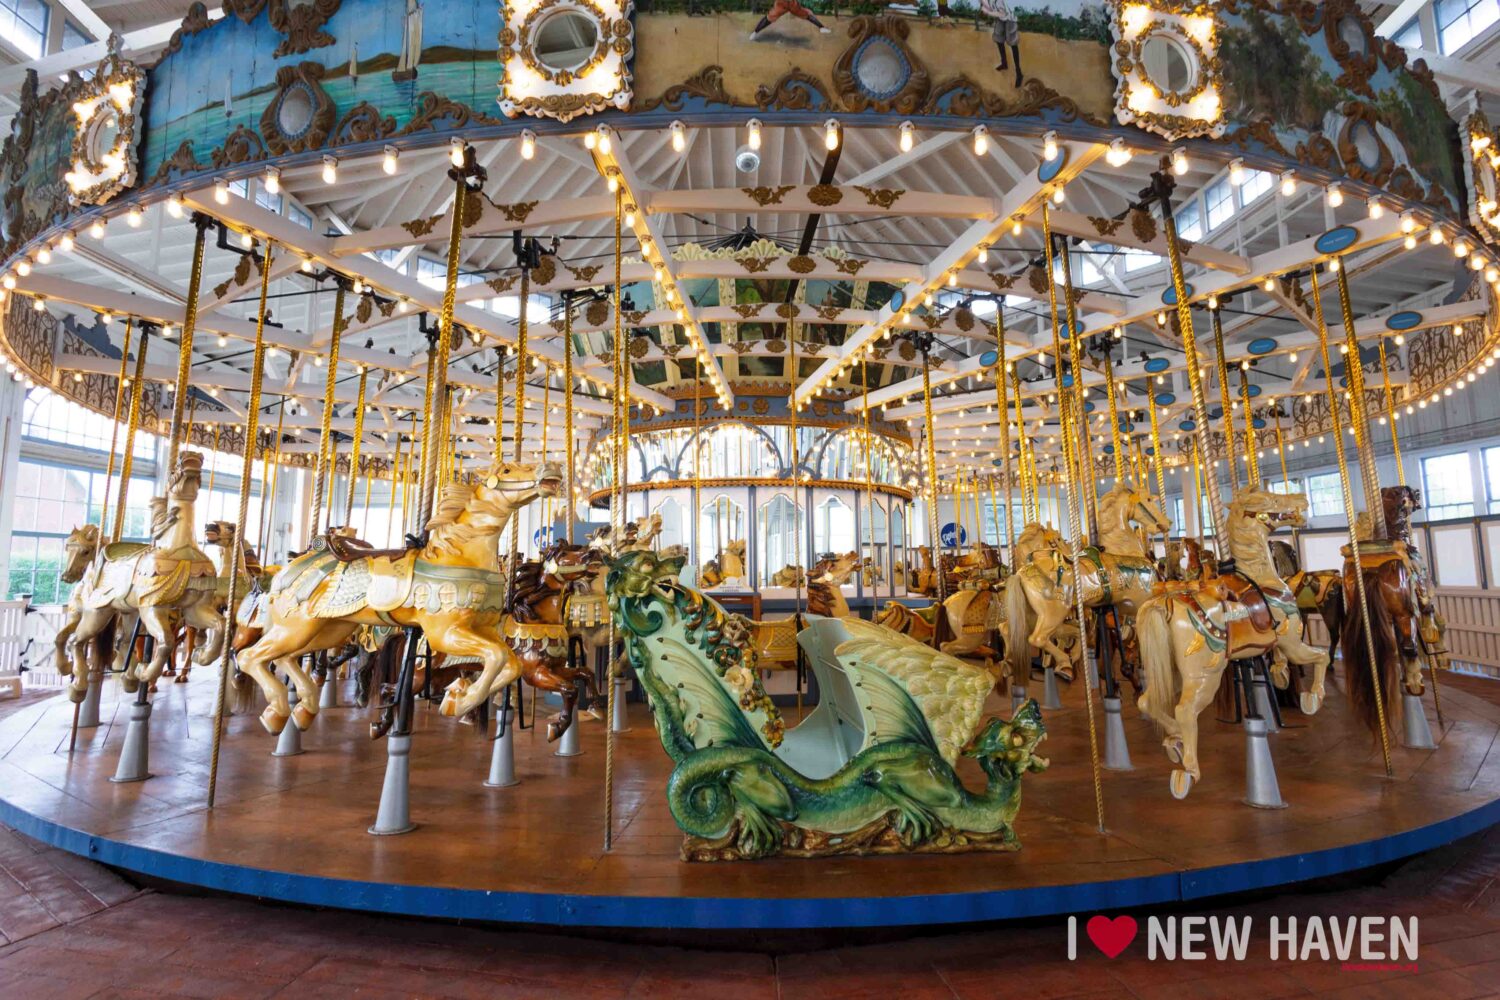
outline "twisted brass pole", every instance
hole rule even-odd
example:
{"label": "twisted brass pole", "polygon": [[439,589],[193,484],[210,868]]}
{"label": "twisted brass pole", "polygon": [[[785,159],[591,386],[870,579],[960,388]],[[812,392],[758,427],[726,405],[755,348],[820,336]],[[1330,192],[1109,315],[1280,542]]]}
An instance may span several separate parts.
{"label": "twisted brass pole", "polygon": [[[446,432],[444,419],[448,368],[453,336],[453,319],[460,262],[460,247],[468,188],[467,178],[460,173],[455,176],[455,192],[451,214],[451,225],[447,250],[444,292],[438,326],[438,339],[429,377],[429,412],[425,415],[423,484],[419,504],[418,528],[423,530],[431,518],[438,488],[437,460]],[[521,310],[524,317],[525,303]]]}
{"label": "twisted brass pole", "polygon": [[366,406],[366,395],[368,368],[362,362],[359,367],[357,397],[355,408],[355,423],[348,478],[349,487],[347,492],[344,524],[351,525],[354,501],[354,488],[356,477],[360,468],[362,439],[364,427]]}
{"label": "twisted brass pole", "polygon": [[[127,379],[126,375],[133,322],[127,317],[123,339],[112,424],[110,448],[107,465],[104,500],[101,509],[100,539],[109,539],[110,490],[113,479],[119,423]],[[121,490],[124,491],[127,480],[122,480]]]}
{"label": "twisted brass pole", "polygon": [[[612,306],[613,393],[612,424],[614,463],[613,491],[610,500],[611,537],[616,556],[624,539],[624,509],[626,498],[628,385],[629,381],[626,370],[627,358],[623,342],[622,303],[623,233],[623,191],[617,189],[614,201],[613,301]],[[613,839],[613,776],[614,752],[615,646],[617,639],[615,616],[611,612],[607,639],[606,710],[604,796],[604,850],[610,851]]]}
{"label": "twisted brass pole", "polygon": [[150,331],[150,327],[143,323],[131,390],[131,396],[121,468],[121,483],[118,497],[115,522],[110,541],[119,541],[124,525],[129,486],[133,469],[135,435],[139,425],[140,411],[144,382],[144,371]]}
{"label": "twisted brass pole", "polygon": [[191,355],[199,304],[206,236],[211,220],[200,213],[194,213],[193,220],[196,230],[182,332],[179,348],[179,357],[168,443],[167,466],[169,470],[175,469],[183,432],[184,407],[189,390]]}
{"label": "twisted brass pole", "polygon": [[570,297],[565,299],[564,366],[563,374],[564,394],[566,457],[566,487],[565,532],[567,541],[572,544],[574,540],[575,501],[575,435],[573,405],[574,387],[573,342],[573,301]]}
{"label": "twisted brass pole", "polygon": [[344,311],[346,290],[344,281],[341,276],[337,280],[331,341],[326,365],[327,369],[321,419],[319,449],[311,502],[311,536],[316,537],[319,532],[325,488],[329,488],[330,467],[334,457],[331,426],[334,403],[341,336],[345,326]]}
{"label": "twisted brass pole", "polygon": [[[1260,487],[1261,480],[1250,399],[1248,374],[1242,366],[1240,370],[1240,400],[1243,411],[1246,471],[1248,485],[1252,487]],[[1232,419],[1227,422],[1232,424]]]}
{"label": "twisted brass pole", "polygon": [[236,531],[230,559],[230,574],[212,744],[207,802],[209,809],[213,808],[216,794],[217,776],[224,726],[224,719],[233,645],[232,639],[236,629],[239,594],[238,582],[244,567],[244,543],[254,456],[254,444],[257,434],[265,354],[264,334],[268,289],[272,266],[273,245],[268,241],[265,248],[251,375],[251,382],[240,479]]}
{"label": "twisted brass pole", "polygon": [[[1006,347],[1006,335],[1003,311],[1004,303],[1003,298],[996,304],[996,336],[998,352],[998,360],[995,371],[995,385],[997,400],[997,417],[999,430],[1005,505],[1004,522],[1007,557],[1015,569],[1015,536],[1012,512],[1012,464],[1009,428],[1010,420],[1008,398]],[[997,525],[997,540],[1001,537]],[[1023,485],[1023,508],[1025,503]]]}
{"label": "twisted brass pole", "polygon": [[[1222,324],[1219,308],[1210,305],[1210,315],[1216,353],[1216,368],[1226,440],[1225,460],[1228,467],[1232,489],[1237,492],[1239,485],[1238,468],[1236,464],[1237,445],[1228,384]],[[1181,318],[1181,309],[1179,309],[1179,323]]]}

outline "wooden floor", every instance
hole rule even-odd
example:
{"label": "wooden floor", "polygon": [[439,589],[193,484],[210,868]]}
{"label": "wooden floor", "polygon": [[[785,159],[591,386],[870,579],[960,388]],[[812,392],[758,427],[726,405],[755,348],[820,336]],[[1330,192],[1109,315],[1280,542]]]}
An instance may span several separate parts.
{"label": "wooden floor", "polygon": [[[1450,687],[1443,692],[1447,724],[1438,751],[1393,750],[1395,779],[1384,778],[1378,746],[1348,718],[1337,690],[1315,719],[1288,713],[1289,728],[1271,739],[1286,810],[1257,810],[1242,805],[1244,740],[1239,728],[1204,718],[1204,779],[1185,802],[1168,794],[1169,767],[1151,727],[1127,704],[1126,725],[1136,770],[1102,775],[1107,833],[1098,833],[1081,689],[1065,691],[1066,709],[1048,714],[1050,771],[1026,778],[1018,828],[1021,853],[687,864],[677,859],[680,840],[663,795],[670,767],[643,705],[631,704],[632,729],[615,744],[615,847],[603,851],[603,724],[585,722],[582,757],[556,758],[539,730],[517,734],[519,785],[505,790],[482,787],[491,746],[470,728],[419,708],[413,751],[412,814],[420,829],[402,837],[369,837],[385,765],[385,744],[368,740],[366,714],[350,708],[325,710],[304,738],[304,756],[272,758],[273,741],[252,717],[232,718],[221,761],[218,807],[205,809],[214,676],[205,670],[189,686],[164,684],[154,706],[149,782],[110,784],[129,709],[108,690],[99,728],[81,732],[75,753],[66,752],[71,706],[59,698],[24,709],[0,723],[0,794],[5,820],[25,832],[107,860],[111,849],[161,859],[156,874],[192,882],[197,861],[233,867],[203,882],[254,894],[407,912],[445,911],[454,897],[438,895],[423,904],[382,897],[381,886],[475,891],[497,900],[493,914],[471,900],[458,915],[568,923],[622,922],[590,907],[592,901],[641,902],[640,922],[682,920],[681,899],[702,901],[701,925],[755,924],[754,908],[727,917],[725,907],[768,900],[805,904],[806,923],[896,923],[1065,911],[1112,900],[1122,905],[1213,894],[1369,864],[1453,839],[1430,829],[1449,820],[1491,816],[1500,794],[1500,708]],[[1010,909],[973,903],[1009,895],[1027,900]],[[648,908],[661,900],[679,901],[678,910]],[[862,900],[863,911],[830,901]],[[963,775],[978,788],[977,768]],[[302,879],[323,887],[309,895]]]}

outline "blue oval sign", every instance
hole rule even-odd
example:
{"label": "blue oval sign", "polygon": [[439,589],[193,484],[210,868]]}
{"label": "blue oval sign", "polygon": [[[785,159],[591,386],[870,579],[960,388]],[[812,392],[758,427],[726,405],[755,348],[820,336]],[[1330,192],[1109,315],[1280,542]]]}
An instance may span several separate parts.
{"label": "blue oval sign", "polygon": [[888,305],[892,312],[898,312],[905,307],[906,299],[903,290],[896,290],[888,301]]}
{"label": "blue oval sign", "polygon": [[1277,348],[1277,341],[1268,337],[1261,337],[1252,340],[1247,347],[1248,351],[1253,355],[1262,355],[1269,354]]}
{"label": "blue oval sign", "polygon": [[1163,392],[1156,395],[1155,400],[1158,406],[1170,406],[1175,403],[1176,399],[1174,394],[1167,392]]}
{"label": "blue oval sign", "polygon": [[1073,384],[1073,377],[1071,373],[1063,373],[1061,380],[1061,385],[1064,387],[1071,387]]}
{"label": "blue oval sign", "polygon": [[1403,331],[1412,329],[1422,322],[1424,316],[1421,312],[1410,310],[1403,310],[1388,317],[1386,321],[1386,328],[1393,331]]}
{"label": "blue oval sign", "polygon": [[1091,401],[1085,401],[1085,411],[1090,413],[1095,411],[1095,404]]}
{"label": "blue oval sign", "polygon": [[1146,372],[1155,374],[1165,371],[1170,367],[1170,363],[1168,359],[1160,357],[1146,359],[1143,367]]}
{"label": "blue oval sign", "polygon": [[1105,444],[1103,447],[1103,452],[1107,454],[1114,454],[1114,449],[1112,444]]}
{"label": "blue oval sign", "polygon": [[1058,154],[1050,161],[1044,160],[1037,170],[1037,179],[1044,183],[1048,183],[1057,177],[1068,162],[1069,156],[1068,147],[1059,145]]}
{"label": "blue oval sign", "polygon": [[1261,418],[1254,418],[1252,421],[1253,428],[1258,429],[1264,429],[1266,426],[1266,422]]}
{"label": "blue oval sign", "polygon": [[1196,422],[1189,420],[1184,420],[1179,423],[1179,429],[1183,431],[1194,431],[1196,428]]}
{"label": "blue oval sign", "polygon": [[1146,446],[1144,453],[1149,457],[1154,457],[1156,453],[1155,448],[1150,446]]}
{"label": "blue oval sign", "polygon": [[1358,230],[1351,226],[1339,226],[1324,233],[1315,240],[1315,249],[1321,254],[1336,254],[1352,246],[1359,238],[1360,234]]}
{"label": "blue oval sign", "polygon": [[996,364],[1000,358],[996,351],[990,350],[982,353],[979,360],[981,367],[989,367]]}
{"label": "blue oval sign", "polygon": [[1207,413],[1210,420],[1217,420],[1221,418],[1223,414],[1222,407],[1215,407]]}
{"label": "blue oval sign", "polygon": [[[1164,304],[1171,305],[1177,305],[1177,299],[1175,286],[1170,286],[1161,294],[1161,300]],[[1185,283],[1184,288],[1188,298],[1192,298],[1194,291],[1194,287],[1189,283]]]}
{"label": "blue oval sign", "polygon": [[1256,384],[1252,384],[1247,387],[1247,395],[1253,398],[1262,394],[1262,387]]}

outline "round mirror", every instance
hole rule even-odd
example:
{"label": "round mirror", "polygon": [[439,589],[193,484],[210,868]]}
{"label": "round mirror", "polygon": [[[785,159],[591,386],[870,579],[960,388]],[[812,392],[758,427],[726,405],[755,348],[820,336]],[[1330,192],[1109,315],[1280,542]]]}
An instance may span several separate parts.
{"label": "round mirror", "polygon": [[1337,31],[1339,39],[1348,47],[1351,54],[1361,56],[1368,54],[1368,40],[1361,24],[1355,16],[1345,16],[1338,22]]}
{"label": "round mirror", "polygon": [[315,104],[313,96],[306,86],[292,86],[283,95],[276,110],[276,123],[282,134],[288,138],[294,138],[303,134],[311,126],[314,115]]}
{"label": "round mirror", "polygon": [[592,56],[599,42],[599,29],[594,19],[577,9],[561,9],[547,17],[537,26],[533,48],[537,61],[547,69],[555,71],[573,70],[585,64]]}
{"label": "round mirror", "polygon": [[1383,150],[1378,136],[1374,129],[1368,122],[1361,120],[1354,123],[1349,134],[1355,149],[1357,158],[1361,165],[1368,170],[1377,170],[1381,163]]}
{"label": "round mirror", "polygon": [[117,115],[109,110],[95,115],[89,126],[85,148],[90,159],[96,164],[102,164],[103,158],[115,148],[120,135],[119,120]]}
{"label": "round mirror", "polygon": [[1141,60],[1146,76],[1163,93],[1186,93],[1192,89],[1197,76],[1196,63],[1192,54],[1183,43],[1169,35],[1159,32],[1147,36],[1141,47]]}
{"label": "round mirror", "polygon": [[893,45],[882,38],[875,38],[863,47],[855,60],[854,73],[859,85],[868,95],[879,98],[895,94],[904,86],[909,75],[904,61]]}

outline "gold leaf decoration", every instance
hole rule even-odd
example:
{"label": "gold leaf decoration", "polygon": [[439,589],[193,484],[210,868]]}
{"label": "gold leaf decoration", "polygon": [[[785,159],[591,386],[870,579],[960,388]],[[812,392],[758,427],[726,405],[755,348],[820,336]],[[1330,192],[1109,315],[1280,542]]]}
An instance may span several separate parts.
{"label": "gold leaf decoration", "polygon": [[759,206],[764,207],[771,205],[781,204],[783,199],[788,192],[794,189],[795,185],[742,187],[742,192]]}
{"label": "gold leaf decoration", "polygon": [[401,227],[412,236],[418,238],[427,236],[433,231],[441,217],[440,215],[434,215],[428,218],[411,220],[401,223]]}
{"label": "gold leaf decoration", "polygon": [[817,266],[816,262],[811,257],[804,255],[797,255],[788,259],[787,264],[788,268],[793,272],[799,274],[808,274],[812,273],[816,270]]}
{"label": "gold leaf decoration", "polygon": [[904,195],[905,191],[900,189],[873,188],[856,185],[855,189],[864,195],[868,203],[872,206],[884,209],[889,209]]}
{"label": "gold leaf decoration", "polygon": [[776,259],[772,257],[760,257],[752,256],[750,257],[740,258],[739,261],[746,271],[753,274],[765,272]]}
{"label": "gold leaf decoration", "polygon": [[652,344],[649,338],[644,336],[639,336],[631,339],[628,345],[628,352],[630,356],[635,359],[640,359],[646,356]]}
{"label": "gold leaf decoration", "polygon": [[1157,236],[1157,224],[1155,219],[1147,210],[1137,207],[1128,214],[1132,232],[1137,239],[1144,243],[1149,243],[1155,240]]}
{"label": "gold leaf decoration", "polygon": [[594,300],[589,303],[585,310],[584,317],[588,324],[594,326],[603,326],[608,320],[610,313],[609,304],[602,300]]}
{"label": "gold leaf decoration", "polygon": [[512,275],[488,279],[485,284],[492,290],[498,294],[503,294],[511,290],[515,285],[519,276]]}
{"label": "gold leaf decoration", "polygon": [[776,315],[784,319],[795,320],[799,314],[799,309],[795,304],[789,303],[782,303],[777,306],[775,311]]}
{"label": "gold leaf decoration", "polygon": [[511,222],[524,223],[539,203],[534,200],[523,202],[494,205],[504,216],[507,221]]}
{"label": "gold leaf decoration", "polygon": [[991,272],[990,275],[991,280],[999,291],[1006,291],[1010,289],[1014,286],[1016,280],[1016,276],[997,272]]}
{"label": "gold leaf decoration", "polygon": [[1088,220],[1095,229],[1097,234],[1102,237],[1114,235],[1123,224],[1124,219],[1113,219],[1105,217],[1087,216]]}
{"label": "gold leaf decoration", "polygon": [[975,317],[971,310],[964,307],[962,307],[954,311],[953,316],[955,324],[959,330],[966,332],[972,330],[975,324]]}
{"label": "gold leaf decoration", "polygon": [[747,303],[743,304],[737,304],[731,307],[742,319],[748,319],[759,314],[763,305],[762,303]]}
{"label": "gold leaf decoration", "polygon": [[787,345],[785,341],[779,338],[765,341],[764,343],[766,350],[772,354],[778,355],[783,353],[787,350]]}
{"label": "gold leaf decoration", "polygon": [[602,269],[602,265],[583,265],[575,267],[573,265],[564,265],[568,271],[576,279],[583,282],[592,282]]}
{"label": "gold leaf decoration", "polygon": [[828,322],[834,322],[841,316],[844,311],[842,307],[836,306],[819,306],[816,311],[818,316]]}
{"label": "gold leaf decoration", "polygon": [[826,208],[840,203],[843,197],[842,192],[837,186],[826,184],[818,184],[808,190],[808,199],[815,205]]}
{"label": "gold leaf decoration", "polygon": [[555,256],[551,254],[542,254],[539,265],[532,270],[532,280],[543,285],[549,284],[555,279],[557,272],[557,262]]}
{"label": "gold leaf decoration", "polygon": [[869,261],[857,258],[834,258],[835,267],[842,273],[852,275],[857,275]]}
{"label": "gold leaf decoration", "polygon": [[1028,283],[1034,292],[1038,294],[1045,294],[1048,288],[1048,276],[1043,266],[1037,265],[1027,270],[1027,277]]}

